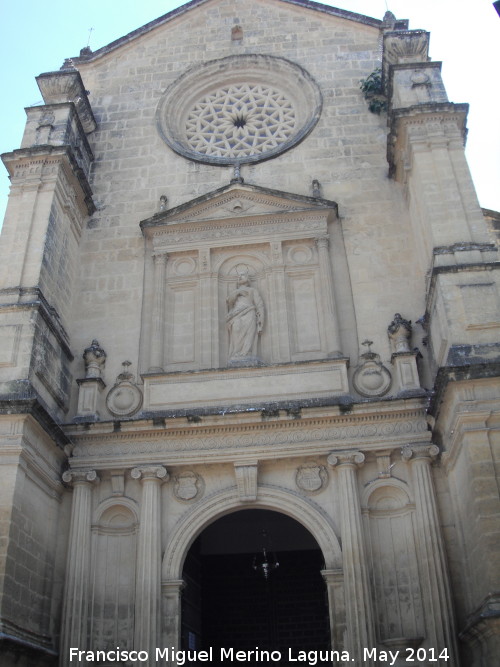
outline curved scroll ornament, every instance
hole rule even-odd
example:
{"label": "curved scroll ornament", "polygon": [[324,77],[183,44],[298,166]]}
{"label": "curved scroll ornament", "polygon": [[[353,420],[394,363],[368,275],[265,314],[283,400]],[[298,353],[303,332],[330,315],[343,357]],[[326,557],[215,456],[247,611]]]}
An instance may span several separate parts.
{"label": "curved scroll ornament", "polygon": [[106,400],[106,404],[109,411],[114,417],[127,417],[132,415],[138,411],[142,405],[143,397],[142,391],[136,386],[134,375],[126,370],[130,366],[132,362],[126,361],[122,364],[125,370],[117,376],[115,384],[108,393]]}
{"label": "curved scroll ornament", "polygon": [[364,341],[363,345],[368,345],[369,351],[361,355],[362,362],[357,368],[353,376],[353,385],[358,394],[367,397],[375,397],[382,396],[387,393],[391,385],[392,379],[391,373],[382,363],[378,354],[372,352],[370,348],[372,341]]}

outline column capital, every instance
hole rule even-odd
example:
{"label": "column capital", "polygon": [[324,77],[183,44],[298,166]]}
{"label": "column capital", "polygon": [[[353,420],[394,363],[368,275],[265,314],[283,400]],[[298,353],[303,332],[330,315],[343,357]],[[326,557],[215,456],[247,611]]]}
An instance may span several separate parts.
{"label": "column capital", "polygon": [[328,248],[329,246],[329,236],[330,235],[327,234],[316,237],[314,240],[318,248]]}
{"label": "column capital", "polygon": [[165,251],[153,251],[151,255],[154,263],[163,264],[167,261],[169,254]]}
{"label": "column capital", "polygon": [[175,594],[180,593],[185,586],[186,586],[186,582],[182,579],[177,579],[175,580],[165,580],[161,582],[161,587],[163,594],[167,595],[170,594]]}
{"label": "column capital", "polygon": [[405,461],[422,459],[429,462],[437,457],[440,451],[438,445],[432,444],[408,444],[403,447],[401,451],[402,459]]}
{"label": "column capital", "polygon": [[365,455],[360,451],[334,451],[329,454],[327,461],[332,467],[348,465],[349,466],[360,466],[364,463],[365,459]]}
{"label": "column capital", "polygon": [[169,477],[168,473],[165,467],[158,465],[150,465],[152,466],[137,467],[131,470],[131,478],[143,481],[148,480],[153,480],[157,481],[160,480],[167,481]]}
{"label": "column capital", "polygon": [[344,580],[344,572],[342,568],[337,569],[325,569],[320,571],[320,573],[327,584],[343,584]]}
{"label": "column capital", "polygon": [[89,484],[100,481],[99,480],[96,470],[66,470],[62,475],[62,480],[67,484],[74,485],[80,483],[84,483]]}

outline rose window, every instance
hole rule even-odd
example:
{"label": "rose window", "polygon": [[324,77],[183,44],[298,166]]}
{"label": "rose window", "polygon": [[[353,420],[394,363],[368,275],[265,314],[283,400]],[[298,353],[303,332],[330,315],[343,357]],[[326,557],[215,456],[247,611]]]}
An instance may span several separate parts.
{"label": "rose window", "polygon": [[256,163],[273,158],[297,145],[313,130],[320,117],[322,100],[319,88],[310,75],[301,67],[285,59],[266,55],[246,54],[209,61],[188,69],[166,89],[159,101],[156,113],[157,128],[162,138],[172,150],[188,159],[215,165],[235,165]]}
{"label": "rose window", "polygon": [[253,156],[273,150],[290,139],[293,135],[296,122],[295,113],[290,101],[282,92],[264,85],[253,85],[242,83],[221,88],[203,97],[193,105],[186,120],[186,130],[187,142],[191,149],[206,156],[239,158]]}

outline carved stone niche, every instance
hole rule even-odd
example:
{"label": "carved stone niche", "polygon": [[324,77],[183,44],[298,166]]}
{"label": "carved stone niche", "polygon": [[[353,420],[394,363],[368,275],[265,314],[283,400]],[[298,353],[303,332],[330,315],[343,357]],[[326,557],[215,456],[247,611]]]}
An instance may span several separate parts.
{"label": "carved stone niche", "polygon": [[291,194],[235,182],[178,207],[159,212],[141,223],[147,250],[146,258],[140,365],[143,372],[146,410],[165,409],[184,402],[184,406],[217,405],[268,400],[290,400],[295,393],[312,398],[348,394],[346,370],[348,360],[342,356],[335,284],[342,284],[341,276],[334,280],[332,266],[346,266],[344,249],[338,224],[336,203],[319,198]]}

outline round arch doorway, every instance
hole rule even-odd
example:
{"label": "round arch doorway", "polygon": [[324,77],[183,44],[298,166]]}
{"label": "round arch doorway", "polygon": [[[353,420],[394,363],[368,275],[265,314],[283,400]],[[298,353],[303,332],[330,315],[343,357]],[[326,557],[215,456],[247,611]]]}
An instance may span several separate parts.
{"label": "round arch doorway", "polygon": [[[205,528],[192,545],[186,557],[183,570],[183,578],[186,583],[182,599],[182,612],[181,645],[183,649],[200,650],[212,647],[216,656],[220,648],[248,651],[258,649],[280,651],[283,660],[274,664],[288,664],[289,651],[294,657],[298,651],[327,650],[331,648],[329,627],[327,591],[321,573],[324,568],[324,558],[316,541],[309,531],[292,518],[278,512],[256,509],[246,509],[226,515]],[[267,578],[263,566],[265,559],[270,566]]]}

